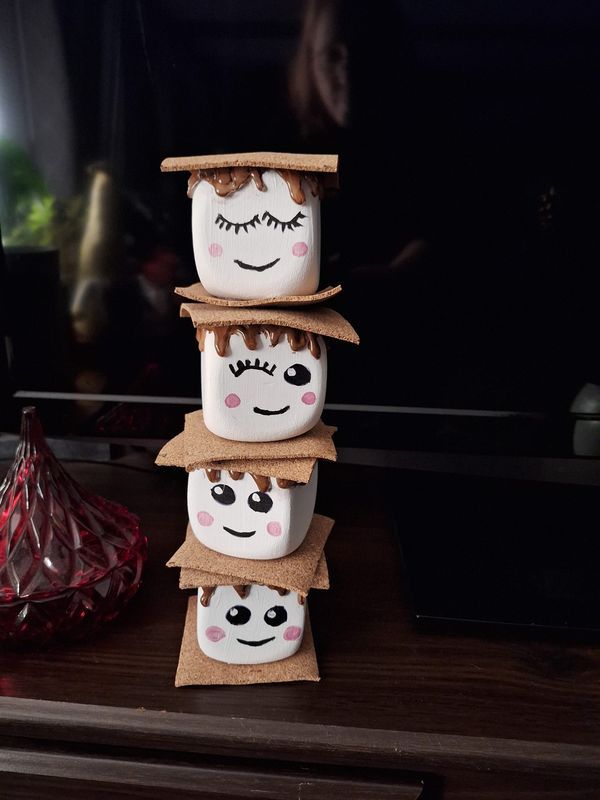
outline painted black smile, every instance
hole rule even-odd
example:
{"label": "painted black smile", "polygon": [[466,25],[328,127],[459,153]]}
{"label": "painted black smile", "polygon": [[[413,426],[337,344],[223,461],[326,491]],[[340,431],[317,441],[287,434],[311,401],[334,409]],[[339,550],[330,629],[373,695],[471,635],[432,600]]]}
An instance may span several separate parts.
{"label": "painted black smile", "polygon": [[284,413],[289,410],[290,406],[289,405],[277,410],[272,410],[262,409],[258,407],[253,408],[254,413],[267,416],[274,415],[279,415]]}
{"label": "painted black smile", "polygon": [[223,526],[223,529],[230,534],[242,538],[248,538],[252,536],[256,533],[256,530],[247,532],[240,532],[225,526]]}
{"label": "painted black smile", "polygon": [[237,641],[242,644],[254,647],[261,646],[265,644],[274,640],[275,636],[269,638],[261,640],[255,641],[251,641],[243,640],[238,638]]}
{"label": "painted black smile", "polygon": [[240,268],[253,271],[260,272],[264,271],[274,266],[279,262],[280,258],[275,259],[275,260],[264,265],[258,266],[251,265],[236,259],[234,261]]}

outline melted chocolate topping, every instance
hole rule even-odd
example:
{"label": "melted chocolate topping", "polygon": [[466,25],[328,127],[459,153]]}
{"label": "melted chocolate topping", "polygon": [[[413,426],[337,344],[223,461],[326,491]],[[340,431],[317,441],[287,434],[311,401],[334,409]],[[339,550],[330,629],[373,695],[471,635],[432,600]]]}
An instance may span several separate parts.
{"label": "melted chocolate topping", "polygon": [[[200,600],[202,607],[208,607],[211,599],[217,587],[215,586],[203,588]],[[245,599],[248,594],[250,586],[248,585],[235,585],[233,587],[241,599]],[[288,594],[289,590],[276,586],[268,585],[268,588],[277,592],[280,596],[284,596]],[[300,605],[304,605],[306,597],[298,593],[297,598]]]}
{"label": "melted chocolate topping", "polygon": [[[200,600],[202,607],[208,607],[211,599],[217,587],[215,586],[202,588],[202,594]],[[232,586],[242,600],[247,597],[249,589],[249,585],[236,585]]]}
{"label": "melted chocolate topping", "polygon": [[255,474],[251,472],[251,476],[255,482],[259,491],[260,492],[264,493],[269,491],[271,487],[271,481],[269,477]]}
{"label": "melted chocolate topping", "polygon": [[[192,170],[188,182],[187,197],[192,197],[193,191],[200,181],[205,180],[211,185],[219,196],[226,197],[241,188],[252,180],[259,191],[267,190],[261,177],[266,168],[232,167],[226,167],[210,170]],[[286,183],[293,201],[298,204],[304,204],[306,198],[301,185],[303,179],[308,183],[312,195],[322,197],[323,191],[322,185],[317,175],[313,173],[303,173],[295,170],[285,169],[276,169],[278,173]]]}
{"label": "melted chocolate topping", "polygon": [[271,585],[267,585],[269,589],[276,591],[280,596],[284,596],[288,594],[290,590],[284,589],[284,588]]}
{"label": "melted chocolate topping", "polygon": [[194,189],[200,181],[205,180],[211,185],[219,196],[228,196],[252,180],[259,191],[265,191],[266,188],[262,180],[261,174],[258,170],[244,167],[235,167],[231,168],[219,168],[211,170],[196,170],[192,171],[188,180],[188,197],[191,197]]}
{"label": "melted chocolate topping", "polygon": [[276,482],[279,488],[284,489],[291,488],[297,485],[297,482],[289,479],[277,478]]}
{"label": "melted chocolate topping", "polygon": [[[268,588],[277,592],[280,596],[284,596],[288,594],[290,590],[285,589],[277,586],[268,585]],[[297,594],[297,600],[300,605],[304,605],[306,598],[298,592]]]}
{"label": "melted chocolate topping", "polygon": [[208,607],[213,594],[214,594],[216,588],[217,587],[214,586],[210,587],[202,588],[202,593],[200,599],[201,605],[204,607]]}
{"label": "melted chocolate topping", "polygon": [[[257,486],[258,490],[262,492],[266,492],[270,490],[271,486],[271,477],[250,473]],[[205,471],[207,477],[210,482],[214,483],[220,480],[221,476],[221,470],[208,468]],[[280,478],[275,478],[278,488],[287,489],[299,484],[296,481]],[[239,480],[243,477],[245,473],[240,471],[229,470],[230,477],[235,481]]]}
{"label": "melted chocolate topping", "polygon": [[230,337],[235,334],[242,335],[246,348],[252,351],[257,348],[257,337],[263,333],[268,336],[272,347],[276,346],[284,335],[292,351],[296,352],[307,347],[313,356],[318,359],[322,353],[316,335],[309,331],[303,331],[295,328],[263,324],[251,325],[239,325],[205,327],[198,327],[196,333],[199,349],[204,351],[206,332],[210,330],[214,335],[214,342],[217,353],[222,357],[226,356],[229,346]]}

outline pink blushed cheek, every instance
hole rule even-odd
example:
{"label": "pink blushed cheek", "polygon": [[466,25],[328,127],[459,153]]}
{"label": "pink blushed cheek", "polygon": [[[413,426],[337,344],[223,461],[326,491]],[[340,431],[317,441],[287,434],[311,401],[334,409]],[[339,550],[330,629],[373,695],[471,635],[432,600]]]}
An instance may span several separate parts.
{"label": "pink blushed cheek", "polygon": [[220,627],[216,626],[209,626],[205,631],[205,635],[208,640],[212,642],[216,643],[223,639],[226,635],[224,631]]}
{"label": "pink blushed cheek", "polygon": [[302,395],[301,399],[304,404],[309,405],[313,405],[316,401],[316,397],[315,393],[311,392],[306,392],[306,393]]}
{"label": "pink blushed cheek", "polygon": [[222,246],[218,243],[211,243],[208,247],[208,251],[210,256],[214,257],[218,257],[222,256],[223,252]]}
{"label": "pink blushed cheek", "polygon": [[280,536],[282,532],[282,528],[279,522],[272,521],[267,524],[267,532],[272,536],[276,537]]}
{"label": "pink blushed cheek", "polygon": [[197,519],[198,523],[202,526],[207,527],[213,525],[214,519],[212,515],[205,511],[200,511],[197,515]]}
{"label": "pink blushed cheek", "polygon": [[308,251],[308,245],[304,242],[296,242],[292,247],[292,254],[298,257],[302,257],[306,255]]}
{"label": "pink blushed cheek", "polygon": [[289,641],[293,641],[298,640],[302,633],[302,628],[295,626],[289,626],[284,632],[283,636],[284,640]]}
{"label": "pink blushed cheek", "polygon": [[229,408],[236,408],[240,405],[241,401],[238,395],[232,393],[228,395],[224,399],[225,405]]}

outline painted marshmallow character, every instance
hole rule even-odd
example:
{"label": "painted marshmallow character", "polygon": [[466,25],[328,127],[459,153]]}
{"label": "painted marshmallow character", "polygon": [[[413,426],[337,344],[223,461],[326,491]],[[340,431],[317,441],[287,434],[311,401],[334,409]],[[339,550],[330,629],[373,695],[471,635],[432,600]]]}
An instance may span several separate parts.
{"label": "painted marshmallow character", "polygon": [[222,438],[241,441],[276,441],[300,435],[314,427],[320,418],[324,404],[327,374],[327,355],[323,338],[297,329],[265,325],[231,326],[198,330],[198,339],[201,352],[201,374],[204,421],[209,431]]}
{"label": "painted marshmallow character", "polygon": [[277,296],[312,294],[318,288],[320,268],[320,203],[317,179],[292,170],[266,170],[239,167],[234,169],[196,170],[191,175],[188,194],[192,195],[192,230],[195,261],[200,280],[207,291],[218,298],[256,299]]}
{"label": "painted marshmallow character", "polygon": [[257,664],[277,661],[293,655],[300,648],[305,622],[305,599],[297,593],[256,584],[240,586],[219,586],[198,589],[197,634],[199,648],[210,658],[232,664]]}
{"label": "painted marshmallow character", "polygon": [[188,512],[193,534],[208,548],[230,556],[259,560],[284,557],[298,548],[306,536],[314,511],[317,483],[317,465],[306,485],[248,473],[198,469],[188,475]]}

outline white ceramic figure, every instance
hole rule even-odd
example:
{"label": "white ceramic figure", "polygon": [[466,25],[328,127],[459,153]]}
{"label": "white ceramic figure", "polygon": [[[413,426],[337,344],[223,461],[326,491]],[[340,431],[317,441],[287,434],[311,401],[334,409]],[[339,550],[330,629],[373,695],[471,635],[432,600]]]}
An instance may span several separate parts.
{"label": "white ceramic figure", "polygon": [[201,179],[192,191],[192,230],[195,261],[201,283],[210,294],[222,298],[255,299],[291,295],[310,295],[318,289],[320,268],[320,201],[306,181],[301,182],[305,201],[300,204],[293,199],[287,184],[278,172],[269,169],[262,174],[264,189],[260,190],[252,179],[240,188],[225,197],[219,196],[209,181]]}
{"label": "white ceramic figure", "polygon": [[299,649],[304,629],[306,605],[296,592],[282,592],[255,583],[243,587],[223,586],[198,590],[197,621],[197,636],[200,649],[210,658],[232,664],[257,664],[277,661],[291,656]]}
{"label": "white ceramic figure", "polygon": [[314,510],[317,485],[317,465],[307,485],[299,484],[282,488],[275,478],[255,478],[249,473],[230,473],[225,470],[195,470],[188,475],[188,511],[191,527],[196,538],[210,549],[230,556],[258,560],[273,559],[286,556],[298,548],[303,541],[309,528]]}
{"label": "white ceramic figure", "polygon": [[225,439],[250,442],[278,441],[300,435],[314,427],[320,418],[324,404],[327,378],[327,356],[325,343],[322,337],[312,337],[319,350],[318,358],[308,345],[294,351],[284,333],[274,346],[268,333],[262,332],[255,336],[255,349],[248,349],[243,333],[235,331],[229,335],[225,355],[219,355],[215,343],[215,332],[206,330],[201,359],[201,375],[204,421],[209,431]]}

